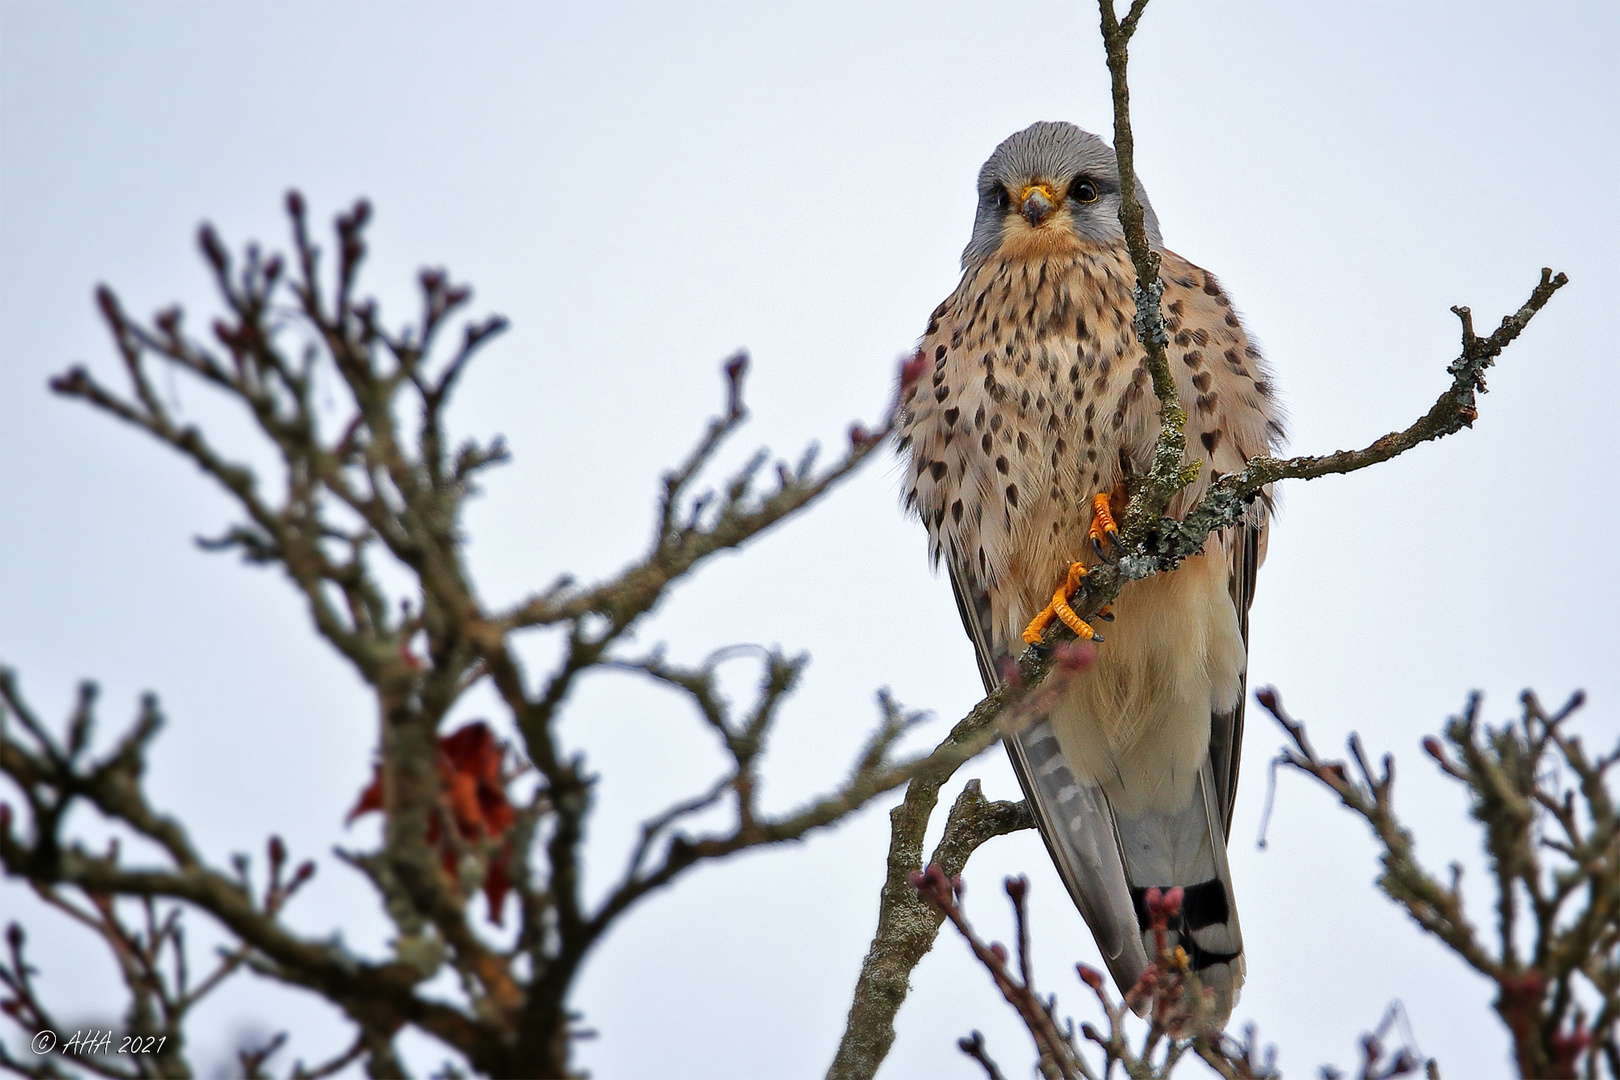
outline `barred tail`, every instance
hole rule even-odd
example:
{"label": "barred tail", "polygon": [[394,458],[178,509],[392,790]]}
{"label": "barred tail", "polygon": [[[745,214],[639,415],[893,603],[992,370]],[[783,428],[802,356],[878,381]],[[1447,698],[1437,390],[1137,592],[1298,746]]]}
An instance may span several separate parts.
{"label": "barred tail", "polygon": [[1172,813],[1148,812],[1132,817],[1118,815],[1100,787],[1077,779],[1066,763],[1049,723],[1043,721],[1006,740],[1015,768],[1061,876],[1095,938],[1112,975],[1122,992],[1133,986],[1156,951],[1145,899],[1150,888],[1184,890],[1181,911],[1169,927],[1169,948],[1182,947],[1204,986],[1214,992],[1212,1028],[1224,1027],[1244,978],[1242,943],[1212,767],[1206,758],[1188,805]]}

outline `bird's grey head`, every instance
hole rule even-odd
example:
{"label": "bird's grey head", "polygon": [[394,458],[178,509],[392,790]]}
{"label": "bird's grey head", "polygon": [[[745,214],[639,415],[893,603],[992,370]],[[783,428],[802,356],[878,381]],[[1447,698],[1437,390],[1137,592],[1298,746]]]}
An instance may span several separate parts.
{"label": "bird's grey head", "polygon": [[[964,270],[980,265],[1000,248],[1010,232],[1030,237],[1041,229],[1066,227],[1079,239],[1105,245],[1124,241],[1118,218],[1121,193],[1114,150],[1098,137],[1066,122],[1038,122],[1002,141],[981,169],[978,180],[978,204],[972,237],[961,258]],[[1163,246],[1157,219],[1139,179],[1134,187],[1144,210],[1146,239],[1153,248]]]}

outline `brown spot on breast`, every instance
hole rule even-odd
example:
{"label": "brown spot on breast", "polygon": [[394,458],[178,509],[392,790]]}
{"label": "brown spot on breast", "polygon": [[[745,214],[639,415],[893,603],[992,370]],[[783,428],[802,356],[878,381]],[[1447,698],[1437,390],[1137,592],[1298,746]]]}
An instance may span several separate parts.
{"label": "brown spot on breast", "polygon": [[1196,407],[1199,412],[1205,414],[1213,413],[1218,397],[1218,393],[1210,393],[1198,397],[1196,401]]}
{"label": "brown spot on breast", "polygon": [[1212,296],[1217,296],[1221,295],[1221,290],[1213,275],[1210,274],[1206,271],[1204,275],[1204,279],[1201,285],[1204,292]]}
{"label": "brown spot on breast", "polygon": [[1017,508],[1018,504],[1018,490],[1016,484],[1009,484],[1006,489],[1006,495],[1007,501],[1011,507]]}
{"label": "brown spot on breast", "polygon": [[981,446],[984,453],[987,454],[991,452],[992,448],[992,435],[986,432],[981,439]]}
{"label": "brown spot on breast", "polygon": [[1236,315],[1232,311],[1227,311],[1225,318],[1225,322],[1227,326],[1235,328],[1239,327],[1240,323]]}
{"label": "brown spot on breast", "polygon": [[1022,453],[1027,453],[1030,445],[1030,442],[1025,433],[1020,431],[1017,436],[1017,448]]}
{"label": "brown spot on breast", "polygon": [[[1193,334],[1187,330],[1182,330],[1175,335],[1174,341],[1176,345],[1184,348],[1193,342]],[[1204,333],[1201,329],[1198,333]]]}
{"label": "brown spot on breast", "polygon": [[942,461],[936,460],[928,463],[928,469],[932,477],[936,482],[942,479],[945,475],[947,471],[946,463]]}
{"label": "brown spot on breast", "polygon": [[993,433],[999,432],[1003,422],[1003,418],[998,414],[991,417],[990,424],[990,431]]}
{"label": "brown spot on breast", "polygon": [[1182,359],[1185,365],[1192,369],[1198,368],[1203,362],[1204,358],[1202,352],[1198,350],[1192,350],[1183,354]]}
{"label": "brown spot on breast", "polygon": [[1202,328],[1198,328],[1191,335],[1193,340],[1201,347],[1207,345],[1209,340],[1209,336],[1208,331]]}
{"label": "brown spot on breast", "polygon": [[936,401],[942,403],[949,396],[950,390],[948,386],[940,385],[935,390]]}
{"label": "brown spot on breast", "polygon": [[1003,474],[1008,474],[1009,470],[1009,464],[1008,459],[1004,456],[997,456],[995,463],[996,470]]}
{"label": "brown spot on breast", "polygon": [[944,411],[943,416],[947,424],[954,427],[960,415],[960,410],[956,407],[951,407]]}
{"label": "brown spot on breast", "polygon": [[1206,450],[1212,455],[1222,438],[1223,432],[1219,430],[1206,431],[1201,434],[1200,439]]}
{"label": "brown spot on breast", "polygon": [[1203,371],[1194,377],[1192,382],[1196,389],[1202,392],[1209,390],[1212,379],[1211,373],[1207,371]]}
{"label": "brown spot on breast", "polygon": [[952,503],[951,512],[953,522],[960,523],[963,516],[964,507],[961,499],[957,499]]}

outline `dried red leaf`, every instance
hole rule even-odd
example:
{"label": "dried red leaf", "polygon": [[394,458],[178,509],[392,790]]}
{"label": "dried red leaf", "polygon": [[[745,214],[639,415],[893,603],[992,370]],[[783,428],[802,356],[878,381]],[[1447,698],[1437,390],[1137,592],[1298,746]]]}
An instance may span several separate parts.
{"label": "dried red leaf", "polygon": [[382,770],[379,764],[374,766],[372,781],[362,791],[357,802],[346,817],[345,824],[351,823],[358,817],[366,813],[383,810]]}
{"label": "dried red leaf", "polygon": [[504,900],[511,889],[511,882],[507,872],[509,862],[510,850],[509,846],[503,846],[500,852],[491,860],[483,887],[488,907],[488,917],[497,926],[503,925]]}
{"label": "dried red leaf", "polygon": [[[457,880],[457,850],[461,845],[504,840],[516,821],[516,813],[507,796],[501,770],[505,750],[487,724],[479,720],[440,738],[437,767],[444,803],[450,812],[459,844],[442,835],[438,814],[429,817],[426,840],[439,849],[443,871],[453,881]],[[509,843],[502,843],[490,857],[482,889],[488,902],[490,920],[500,926],[505,899],[512,886],[508,871],[511,852]],[[384,810],[382,771],[379,764],[348,817],[349,822],[368,812]]]}

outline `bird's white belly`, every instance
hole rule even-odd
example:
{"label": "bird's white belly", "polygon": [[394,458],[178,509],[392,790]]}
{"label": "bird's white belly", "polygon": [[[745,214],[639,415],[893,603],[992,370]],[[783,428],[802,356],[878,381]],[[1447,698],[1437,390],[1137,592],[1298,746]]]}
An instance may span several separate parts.
{"label": "bird's white belly", "polygon": [[1228,592],[1228,561],[1217,547],[1212,553],[1186,562],[1178,571],[1127,585],[1113,606],[1117,621],[1097,624],[1105,637],[1094,666],[1073,678],[1050,718],[1066,760],[1077,777],[1102,787],[1118,812],[1130,817],[1149,810],[1168,812],[1184,808],[1193,797],[1195,776],[1209,750],[1211,714],[1228,712],[1240,696],[1245,651],[1237,616]]}

